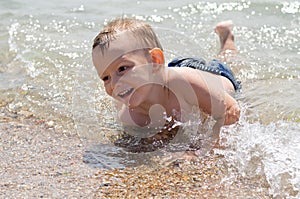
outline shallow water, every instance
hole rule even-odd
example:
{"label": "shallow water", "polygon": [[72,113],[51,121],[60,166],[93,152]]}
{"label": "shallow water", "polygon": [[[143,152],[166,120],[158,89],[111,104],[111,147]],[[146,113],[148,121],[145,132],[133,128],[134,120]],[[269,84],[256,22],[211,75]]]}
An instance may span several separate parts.
{"label": "shallow water", "polygon": [[[0,43],[0,100],[6,102],[8,108],[14,111],[27,110],[49,121],[53,121],[57,129],[78,133],[89,141],[95,141],[99,144],[90,151],[88,157],[96,159],[95,164],[101,167],[101,162],[105,162],[107,167],[119,167],[140,161],[141,157],[111,146],[111,139],[120,129],[113,118],[115,113],[111,99],[105,95],[101,84],[91,63],[91,49],[92,41],[105,22],[113,17],[132,16],[148,21],[155,27],[167,54],[167,60],[179,55],[201,56],[206,59],[212,59],[218,52],[218,39],[213,30],[213,25],[222,20],[231,19],[235,25],[234,29],[235,39],[239,52],[236,64],[233,69],[243,85],[242,92],[237,95],[244,112],[239,124],[224,128],[221,135],[228,140],[222,144],[228,147],[217,152],[225,155],[229,166],[237,170],[245,176],[265,178],[268,183],[270,195],[281,197],[299,198],[300,178],[300,115],[299,95],[300,79],[300,3],[296,1],[263,0],[243,1],[203,1],[197,2],[185,0],[161,1],[133,1],[129,2],[115,1],[47,1],[28,1],[0,1]],[[101,155],[101,151],[107,151]]]}

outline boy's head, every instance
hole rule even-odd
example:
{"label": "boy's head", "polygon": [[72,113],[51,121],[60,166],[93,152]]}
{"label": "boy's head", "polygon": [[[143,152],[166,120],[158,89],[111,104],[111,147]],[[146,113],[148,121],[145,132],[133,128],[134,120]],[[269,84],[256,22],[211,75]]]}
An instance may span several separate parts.
{"label": "boy's head", "polygon": [[[162,47],[155,33],[149,24],[139,20],[131,18],[122,18],[111,21],[107,26],[105,26],[102,30],[99,34],[98,34],[94,40],[93,47],[93,49],[98,46],[101,48],[102,53],[109,47],[109,43],[117,38],[115,36],[123,32],[128,31],[132,33],[136,40],[135,42],[141,42],[148,45],[149,48],[158,48],[162,49]],[[133,42],[135,41],[130,41]]]}
{"label": "boy's head", "polygon": [[121,77],[121,76],[134,67],[149,64],[149,63],[164,64],[164,59],[161,45],[156,35],[150,25],[140,20],[129,18],[120,18],[111,22],[98,34],[94,40],[92,58],[93,56],[93,62],[99,76],[104,82],[106,92],[113,97],[123,97],[127,94],[124,90],[118,91],[114,91],[115,85]]}

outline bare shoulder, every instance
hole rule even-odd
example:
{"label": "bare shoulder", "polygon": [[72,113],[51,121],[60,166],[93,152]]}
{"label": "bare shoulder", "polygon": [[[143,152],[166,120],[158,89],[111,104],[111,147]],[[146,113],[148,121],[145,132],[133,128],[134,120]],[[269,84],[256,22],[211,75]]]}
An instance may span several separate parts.
{"label": "bare shoulder", "polygon": [[201,86],[201,85],[205,86],[205,83],[208,78],[211,77],[216,76],[212,74],[204,71],[202,71],[187,67],[175,67],[173,68],[169,68],[169,81],[179,81],[177,80],[185,81],[190,84],[196,86],[196,85]]}
{"label": "bare shoulder", "polygon": [[201,93],[201,95],[208,95],[208,89],[205,78],[206,74],[205,75],[202,71],[187,67],[173,67],[168,69],[168,85],[171,90],[175,91],[188,101],[189,103],[194,104],[198,103],[198,97],[199,99]]}
{"label": "bare shoulder", "polygon": [[173,72],[169,73],[174,75],[170,75],[170,81],[178,81],[179,79],[183,79],[187,83],[191,85],[195,88],[202,90],[221,88],[226,91],[230,93],[234,93],[234,88],[231,82],[225,77],[208,72],[195,69],[187,67],[175,67],[169,69]]}

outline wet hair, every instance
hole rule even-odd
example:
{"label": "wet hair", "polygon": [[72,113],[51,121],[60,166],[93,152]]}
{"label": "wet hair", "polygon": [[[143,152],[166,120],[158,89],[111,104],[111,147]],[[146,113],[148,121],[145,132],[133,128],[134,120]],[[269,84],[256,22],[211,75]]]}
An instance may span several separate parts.
{"label": "wet hair", "polygon": [[151,48],[155,48],[155,47],[159,48],[163,50],[158,38],[150,25],[140,20],[139,20],[132,18],[119,18],[114,20],[107,24],[95,38],[94,41],[93,46],[93,50],[96,46],[100,46],[102,53],[104,53],[104,50],[108,48],[109,46],[110,41],[114,40],[116,35],[121,32],[126,30],[130,31],[137,40],[137,42],[142,42]]}

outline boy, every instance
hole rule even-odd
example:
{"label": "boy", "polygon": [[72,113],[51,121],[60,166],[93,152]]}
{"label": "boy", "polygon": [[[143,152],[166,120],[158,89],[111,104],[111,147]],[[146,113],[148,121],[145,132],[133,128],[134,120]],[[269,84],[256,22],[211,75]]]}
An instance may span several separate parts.
{"label": "boy", "polygon": [[[162,132],[167,126],[172,128],[180,125],[180,122],[186,122],[191,119],[195,119],[195,108],[199,111],[198,118],[200,122],[203,118],[200,113],[204,113],[212,116],[216,121],[214,128],[215,136],[218,136],[218,132],[222,125],[229,125],[239,121],[240,109],[236,101],[230,94],[239,89],[239,84],[235,79],[230,69],[225,65],[218,61],[214,60],[207,65],[204,60],[192,58],[180,58],[174,60],[165,66],[163,49],[156,35],[148,24],[139,20],[128,18],[122,18],[110,22],[98,35],[94,41],[92,55],[94,65],[100,78],[103,80],[105,89],[108,94],[118,101],[119,119],[125,127],[130,127],[128,131],[138,132],[135,135],[145,138],[156,136],[158,132]],[[233,39],[233,35],[231,31],[232,24],[228,21],[217,24],[215,31],[219,36],[221,44],[221,49],[218,57],[224,61],[236,53],[236,49]]]}

